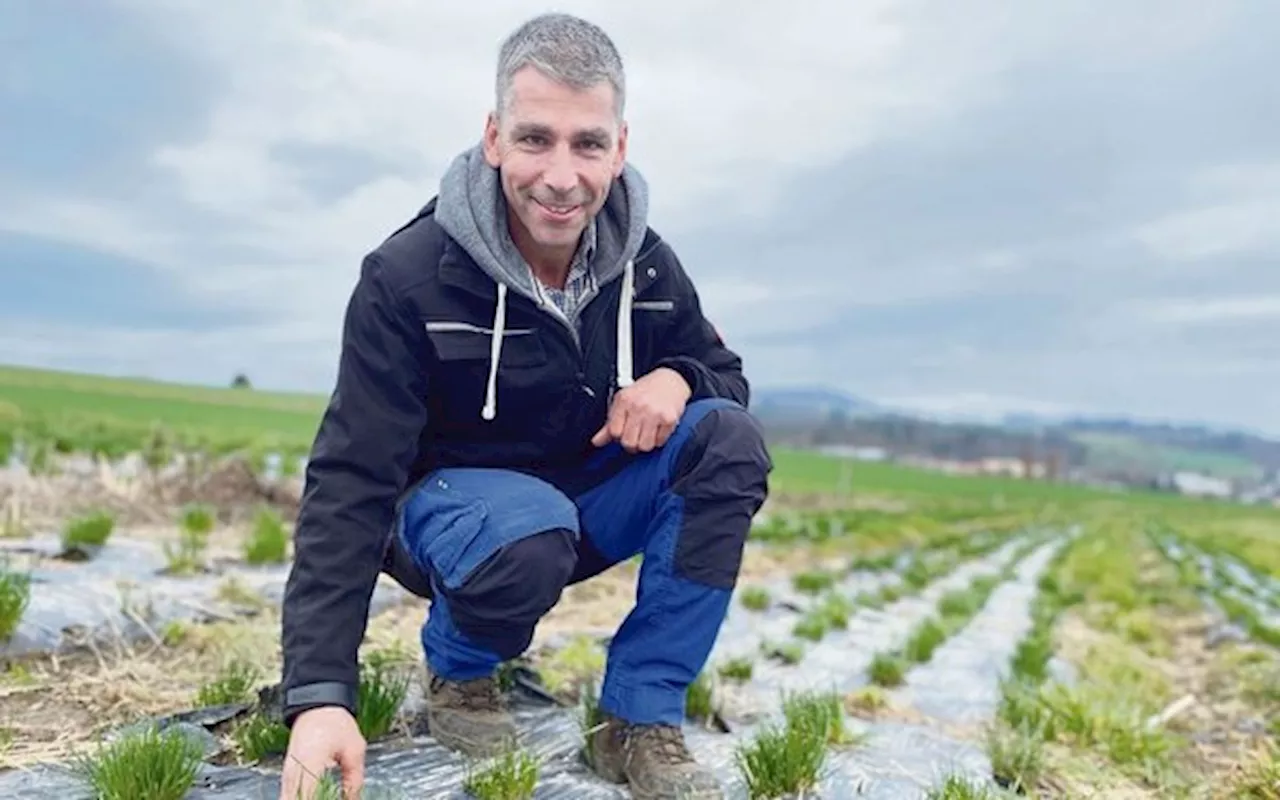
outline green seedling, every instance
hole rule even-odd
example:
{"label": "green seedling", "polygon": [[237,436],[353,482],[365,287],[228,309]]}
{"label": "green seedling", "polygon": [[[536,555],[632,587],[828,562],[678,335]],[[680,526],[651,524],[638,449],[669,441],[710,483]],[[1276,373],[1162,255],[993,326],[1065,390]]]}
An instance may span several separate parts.
{"label": "green seedling", "polygon": [[533,797],[540,771],[540,764],[534,756],[520,749],[512,749],[479,764],[469,764],[462,788],[477,800],[528,800]]}
{"label": "green seedling", "polygon": [[947,638],[949,633],[944,624],[935,619],[930,618],[919,624],[904,646],[902,655],[909,661],[917,663],[925,663],[931,659],[935,651]]}
{"label": "green seedling", "polygon": [[256,565],[265,564],[283,563],[286,559],[289,536],[282,519],[277,512],[269,508],[264,508],[259,510],[255,516],[253,528],[249,537],[244,544],[244,558],[247,563]]}
{"label": "green seedling", "polygon": [[878,653],[873,657],[868,669],[868,676],[873,684],[883,687],[895,687],[900,685],[904,682],[907,665],[903,658],[895,653]]}
{"label": "green seedling", "polygon": [[196,706],[205,707],[251,702],[255,699],[255,688],[261,677],[259,669],[253,664],[241,659],[230,659],[220,670],[216,677],[200,686],[194,699]]}
{"label": "green seedling", "polygon": [[209,536],[215,524],[215,515],[211,509],[202,505],[192,505],[183,510],[180,520],[178,539],[176,543],[166,543],[164,547],[170,573],[180,575],[189,574],[199,571],[203,562],[203,556],[207,548]]}
{"label": "green seedling", "polygon": [[999,784],[1020,794],[1027,795],[1034,793],[1045,768],[1044,738],[1032,730],[1010,728],[997,724],[989,727],[987,732],[986,749],[992,768],[994,777]]}
{"label": "green seedling", "polygon": [[262,713],[255,713],[238,722],[232,730],[231,735],[243,760],[249,763],[256,763],[269,756],[284,754],[287,750],[291,731],[281,722],[273,719]]}
{"label": "green seedling", "polygon": [[203,749],[198,742],[175,731],[161,731],[153,725],[99,747],[97,753],[77,757],[75,770],[91,788],[97,800],[183,800],[192,788],[203,757]]}
{"label": "green seedling", "polygon": [[880,686],[871,684],[850,692],[845,698],[845,707],[851,712],[857,714],[873,715],[887,707],[888,699],[885,690]]}
{"label": "green seedling", "polygon": [[29,605],[31,594],[31,574],[10,569],[7,559],[0,567],[0,642],[8,641],[16,631]]}
{"label": "green seedling", "polygon": [[685,702],[685,717],[691,720],[703,722],[710,720],[714,716],[715,710],[713,696],[713,689],[710,679],[703,672],[687,687]]}
{"label": "green seedling", "polygon": [[859,738],[846,728],[840,695],[835,692],[816,692],[810,691],[785,695],[783,702],[783,712],[788,726],[813,728],[822,738],[824,743],[839,746],[846,746],[855,743]]}
{"label": "green seedling", "polygon": [[748,797],[752,800],[769,800],[800,795],[817,787],[826,758],[826,739],[823,731],[814,727],[785,725],[764,728],[750,741],[738,746],[735,752],[735,762],[746,786]]}
{"label": "green seedling", "polygon": [[829,589],[834,585],[835,577],[832,573],[822,570],[812,570],[796,574],[793,578],[793,586],[797,591],[807,594],[818,594]]}
{"label": "green seedling", "polygon": [[394,664],[391,657],[376,652],[370,654],[362,666],[357,695],[357,724],[366,741],[373,741],[385,736],[391,729],[409,689],[409,677]]}
{"label": "green seedling", "polygon": [[743,657],[737,657],[728,660],[719,666],[718,673],[721,677],[728,680],[741,681],[746,681],[750,680],[753,674],[753,663],[749,658]]}
{"label": "green seedling", "polygon": [[827,631],[827,622],[825,616],[820,613],[810,612],[796,622],[792,631],[795,636],[812,641],[820,641],[825,635]]}
{"label": "green seedling", "polygon": [[110,513],[100,511],[72,519],[64,526],[61,538],[63,557],[75,560],[84,560],[89,558],[108,541],[115,527],[115,519]]}
{"label": "green seedling", "polygon": [[955,775],[949,775],[940,786],[932,789],[926,795],[926,800],[996,800],[995,794],[987,788],[973,783]]}
{"label": "green seedling", "polygon": [[788,665],[793,665],[798,663],[802,660],[804,652],[803,645],[798,642],[789,642],[778,644],[766,642],[761,645],[762,653],[767,657]]}
{"label": "green seedling", "polygon": [[745,609],[756,611],[762,611],[768,609],[771,603],[771,598],[769,592],[762,587],[750,586],[745,588],[741,591],[740,602]]}

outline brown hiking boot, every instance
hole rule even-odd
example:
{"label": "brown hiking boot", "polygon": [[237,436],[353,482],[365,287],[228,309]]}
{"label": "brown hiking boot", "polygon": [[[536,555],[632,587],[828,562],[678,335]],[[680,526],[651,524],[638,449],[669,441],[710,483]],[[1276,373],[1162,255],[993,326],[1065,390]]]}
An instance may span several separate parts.
{"label": "brown hiking boot", "polygon": [[429,674],[426,702],[429,733],[443,746],[475,758],[491,757],[511,748],[517,743],[517,733],[513,717],[506,708],[494,677],[488,677],[465,681],[451,681]]}
{"label": "brown hiking boot", "polygon": [[590,734],[588,756],[592,769],[603,779],[620,784],[628,784],[634,800],[722,800],[726,796],[712,771],[696,762],[686,746],[681,728],[673,725],[630,725],[619,719],[606,716],[604,722]]}

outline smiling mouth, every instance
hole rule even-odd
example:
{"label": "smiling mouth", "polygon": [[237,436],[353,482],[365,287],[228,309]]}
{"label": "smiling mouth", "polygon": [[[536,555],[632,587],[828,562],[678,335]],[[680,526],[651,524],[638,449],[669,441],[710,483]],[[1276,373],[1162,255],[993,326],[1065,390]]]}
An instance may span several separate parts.
{"label": "smiling mouth", "polygon": [[537,205],[551,216],[558,218],[566,218],[571,217],[581,207],[577,204],[569,205],[556,205],[544,203],[535,199],[534,201]]}

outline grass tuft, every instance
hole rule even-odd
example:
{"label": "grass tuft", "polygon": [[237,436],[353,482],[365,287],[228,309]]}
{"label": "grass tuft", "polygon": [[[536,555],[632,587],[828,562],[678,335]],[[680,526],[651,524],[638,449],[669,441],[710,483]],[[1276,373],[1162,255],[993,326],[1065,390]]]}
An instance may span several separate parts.
{"label": "grass tuft", "polygon": [[768,658],[776,660],[784,664],[791,665],[797,664],[803,659],[804,651],[803,645],[797,642],[773,643],[765,641],[761,645],[762,653]]}
{"label": "grass tuft", "polygon": [[1044,739],[1038,732],[1027,729],[1014,729],[997,723],[989,727],[987,733],[986,749],[996,781],[1002,786],[1022,794],[1031,794],[1036,788],[1045,769]]}
{"label": "grass tuft", "polygon": [[606,651],[594,637],[583,634],[574,636],[561,647],[539,661],[538,667],[546,688],[553,694],[573,697],[584,683],[595,680],[604,672],[606,658]]}
{"label": "grass tuft", "polygon": [[771,726],[762,730],[750,741],[739,746],[735,752],[735,762],[746,786],[748,797],[752,800],[772,800],[796,795],[816,787],[826,758],[826,743],[821,731],[810,727],[785,724]]}
{"label": "grass tuft", "polygon": [[31,574],[11,569],[7,562],[0,564],[0,642],[8,641],[16,631],[29,605],[30,600]]}
{"label": "grass tuft", "polygon": [[61,542],[64,557],[75,559],[83,559],[91,557],[93,552],[108,541],[115,527],[115,518],[106,511],[99,511],[75,518],[67,522],[62,531]]}
{"label": "grass tuft", "polygon": [[873,715],[887,707],[888,699],[885,690],[878,685],[872,684],[853,691],[846,695],[844,702],[845,707],[850,713],[868,715]]}
{"label": "grass tuft", "polygon": [[771,604],[771,597],[768,591],[762,587],[754,586],[750,586],[743,589],[740,596],[740,602],[744,608],[754,611],[763,611],[769,608]]}
{"label": "grass tuft", "polygon": [[833,692],[810,692],[786,694],[783,700],[783,713],[788,725],[794,727],[807,727],[816,730],[826,744],[838,746],[848,746],[860,740],[846,727],[840,694]]}
{"label": "grass tuft", "polygon": [[685,702],[685,718],[696,721],[706,721],[711,719],[715,713],[713,688],[710,680],[705,673],[700,673],[694,681],[687,687]]}
{"label": "grass tuft", "polygon": [[933,618],[925,620],[917,626],[905,644],[902,653],[904,658],[911,662],[924,663],[930,660],[937,648],[947,639],[949,632],[943,622]]}
{"label": "grass tuft", "polygon": [[796,622],[792,631],[795,636],[815,642],[820,641],[825,635],[827,631],[827,620],[823,614],[811,611]]}
{"label": "grass tuft", "polygon": [[231,732],[231,738],[235,743],[242,759],[249,763],[255,763],[269,756],[284,754],[288,749],[290,730],[283,722],[273,719],[262,713],[255,713],[238,722]]}
{"label": "grass tuft", "polygon": [[214,678],[201,685],[195,694],[195,703],[201,707],[206,707],[251,702],[255,699],[255,687],[261,676],[257,667],[246,661],[239,659],[230,659]]}
{"label": "grass tuft", "polygon": [[247,563],[253,565],[283,563],[286,559],[289,536],[282,519],[277,511],[270,508],[262,508],[256,514],[252,531],[244,546],[244,558]]}
{"label": "grass tuft", "polygon": [[164,550],[168,563],[168,569],[171,574],[180,575],[191,574],[200,570],[203,564],[203,556],[207,548],[209,536],[213,529],[216,517],[212,509],[204,505],[190,505],[183,509],[180,519],[178,539],[176,543],[165,543]]}
{"label": "grass tuft", "polygon": [[378,739],[390,732],[409,688],[409,677],[399,668],[396,654],[374,651],[367,656],[361,667],[361,674],[358,688],[356,721],[363,736],[369,743]]}
{"label": "grass tuft", "polygon": [[868,676],[873,684],[883,687],[895,687],[901,685],[904,681],[907,668],[907,664],[901,655],[893,653],[878,653],[873,657],[868,669]]}
{"label": "grass tuft", "polygon": [[753,663],[749,658],[743,657],[738,657],[727,660],[718,667],[718,674],[723,678],[727,680],[740,681],[746,681],[750,680],[753,674]]}
{"label": "grass tuft", "polygon": [[949,775],[941,785],[930,790],[926,796],[927,800],[995,800],[995,794],[987,788],[973,783],[956,775]]}
{"label": "grass tuft", "polygon": [[204,754],[200,744],[176,731],[160,731],[153,724],[102,746],[93,755],[82,755],[77,759],[76,770],[92,789],[96,800],[183,800],[193,785]]}
{"label": "grass tuft", "polygon": [[533,797],[540,771],[540,764],[534,756],[520,749],[511,749],[495,757],[476,764],[469,764],[462,788],[477,800],[527,800]]}
{"label": "grass tuft", "polygon": [[835,577],[833,573],[823,570],[809,570],[795,574],[792,580],[794,588],[801,593],[816,595],[828,590],[834,585]]}

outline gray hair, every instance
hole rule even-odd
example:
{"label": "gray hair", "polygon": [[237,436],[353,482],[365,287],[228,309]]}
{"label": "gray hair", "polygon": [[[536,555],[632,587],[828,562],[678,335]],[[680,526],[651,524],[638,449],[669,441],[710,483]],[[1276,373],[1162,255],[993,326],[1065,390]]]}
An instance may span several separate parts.
{"label": "gray hair", "polygon": [[525,67],[532,66],[551,79],[577,89],[588,89],[606,81],[613,87],[615,99],[615,114],[621,121],[625,107],[625,78],[621,57],[609,36],[599,27],[578,17],[562,13],[546,13],[530,19],[509,35],[500,48],[496,81],[496,113],[501,119],[508,105],[514,75]]}

